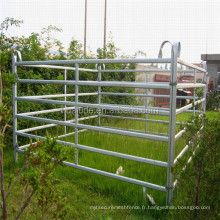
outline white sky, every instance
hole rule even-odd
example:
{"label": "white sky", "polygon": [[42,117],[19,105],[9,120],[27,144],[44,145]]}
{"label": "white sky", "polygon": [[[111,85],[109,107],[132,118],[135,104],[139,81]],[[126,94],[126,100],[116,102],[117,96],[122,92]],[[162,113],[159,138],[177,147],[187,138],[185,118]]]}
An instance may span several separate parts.
{"label": "white sky", "polygon": [[[120,49],[127,54],[131,55],[140,50],[144,51],[148,57],[156,57],[158,53],[160,45],[164,40],[176,41],[180,41],[182,47],[181,58],[187,61],[194,62],[200,62],[201,53],[220,53],[220,0],[107,0],[107,37],[112,31],[113,40]],[[7,17],[12,17],[16,19],[21,19],[25,22],[19,29],[10,29],[13,34],[20,36],[22,35],[27,36],[32,32],[40,32],[41,29],[51,24],[63,29],[62,33],[56,35],[57,38],[62,41],[66,48],[72,38],[76,39],[83,43],[84,39],[84,0],[0,0],[0,23]],[[95,53],[98,48],[103,46],[104,20],[104,0],[88,0],[87,29],[87,45]],[[169,46],[166,46],[164,55],[169,57],[170,53]]]}

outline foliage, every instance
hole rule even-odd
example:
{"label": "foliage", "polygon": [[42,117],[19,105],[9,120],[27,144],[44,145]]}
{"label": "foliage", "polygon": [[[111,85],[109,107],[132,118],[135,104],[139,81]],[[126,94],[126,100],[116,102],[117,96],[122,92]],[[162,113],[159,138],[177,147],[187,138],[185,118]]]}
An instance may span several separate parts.
{"label": "foliage", "polygon": [[[31,142],[30,146],[27,151],[24,152],[25,158],[23,166],[19,170],[15,176],[11,175],[8,183],[6,195],[6,199],[13,197],[9,199],[14,203],[9,205],[12,207],[13,212],[9,213],[9,217],[14,216],[17,220],[25,210],[32,202],[38,206],[37,211],[32,204],[33,209],[31,213],[36,216],[36,219],[45,219],[49,218],[57,219],[63,216],[65,212],[66,206],[66,198],[62,196],[62,193],[56,190],[51,181],[53,171],[58,165],[62,165],[62,161],[66,160],[68,157],[74,153],[70,147],[64,146],[59,145],[55,139],[48,136],[45,141],[39,141],[38,139],[36,143]],[[20,188],[20,194],[15,197],[13,191],[19,186]]]}
{"label": "foliage", "polygon": [[211,92],[207,95],[207,99],[206,108],[208,110],[214,111],[216,110],[217,112],[220,106],[220,95],[219,93],[215,93],[214,91],[212,92]]}
{"label": "foliage", "polygon": [[[215,120],[211,120],[205,119],[205,125],[204,129],[198,134],[197,132],[200,128],[202,124],[202,119],[196,117],[194,123],[190,124],[186,133],[185,138],[187,142],[191,140],[194,148],[191,152],[196,149],[197,146],[199,146],[193,159],[190,164],[187,164],[186,170],[182,172],[178,184],[178,196],[176,200],[173,205],[180,206],[191,207],[191,209],[180,209],[177,211],[171,211],[169,214],[169,219],[176,219],[180,216],[184,216],[184,219],[216,219],[218,215],[219,193],[219,183],[220,179],[219,174],[219,159],[220,136],[219,137],[220,129],[220,113]],[[187,158],[179,161],[179,165],[174,172],[179,173],[180,168],[187,163]],[[203,207],[209,207],[207,208],[201,208]]]}

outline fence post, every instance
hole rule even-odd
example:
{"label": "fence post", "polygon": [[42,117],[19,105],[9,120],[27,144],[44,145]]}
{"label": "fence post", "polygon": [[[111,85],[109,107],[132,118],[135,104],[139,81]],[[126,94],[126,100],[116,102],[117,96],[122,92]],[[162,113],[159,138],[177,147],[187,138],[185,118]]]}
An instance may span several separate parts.
{"label": "fence post", "polygon": [[[193,88],[193,116],[195,119],[195,96],[196,90],[197,89]],[[196,83],[196,75],[197,71],[195,69],[194,71],[194,83]]]}
{"label": "fence post", "polygon": [[[77,107],[78,101],[78,94],[79,90],[78,89],[78,85],[75,85],[75,105],[76,103],[75,108],[75,123],[77,126],[78,122],[78,105]],[[79,65],[77,62],[75,65],[75,80],[76,84],[78,80],[79,82]],[[78,143],[78,129],[79,128],[75,127],[75,144],[77,147]],[[76,146],[75,151],[75,164],[78,165],[78,150]]]}
{"label": "fence post", "polygon": [[[147,111],[145,117],[146,121],[145,122],[145,132],[147,132],[148,128],[148,122],[147,121],[148,117],[148,113],[147,112],[149,111]],[[147,109],[148,107],[148,90],[146,87],[146,105],[145,105]],[[150,73],[146,72],[146,83],[150,82],[149,81],[149,74]]]}
{"label": "fence post", "polygon": [[[66,95],[67,91],[67,86],[65,83],[64,88],[64,93],[65,95],[64,100],[66,103],[67,99]],[[67,78],[67,69],[65,69],[64,72],[64,79],[66,82]],[[66,110],[64,110],[64,121],[66,121],[67,120],[66,115]],[[64,126],[64,133],[66,136],[66,126]],[[63,106],[66,108],[66,105]]]}
{"label": "fence post", "polygon": [[[17,141],[17,134],[16,136],[17,128],[17,120],[16,116],[17,112],[17,103],[16,99],[17,95],[17,84],[16,81],[13,85],[13,154],[14,160],[16,163],[18,159],[17,146],[18,146]],[[15,62],[17,62],[17,56],[18,55],[14,54],[12,56],[12,73],[17,74],[17,66],[15,66]],[[16,78],[16,75],[15,76]]]}
{"label": "fence post", "polygon": [[[98,104],[101,104],[101,86],[98,86]],[[98,65],[98,82],[102,81],[101,80],[101,65]],[[98,126],[101,126],[100,115],[101,108],[100,110],[100,108],[96,109],[98,110]],[[100,135],[100,132],[99,133]]]}
{"label": "fence post", "polygon": [[170,89],[170,106],[169,127],[169,136],[168,157],[167,178],[166,192],[167,190],[166,199],[166,205],[170,205],[172,203],[173,185],[173,180],[172,167],[174,166],[175,146],[175,138],[176,118],[176,96],[177,88],[176,90],[177,80],[177,58],[180,52],[180,43],[175,43],[172,45],[171,66]]}

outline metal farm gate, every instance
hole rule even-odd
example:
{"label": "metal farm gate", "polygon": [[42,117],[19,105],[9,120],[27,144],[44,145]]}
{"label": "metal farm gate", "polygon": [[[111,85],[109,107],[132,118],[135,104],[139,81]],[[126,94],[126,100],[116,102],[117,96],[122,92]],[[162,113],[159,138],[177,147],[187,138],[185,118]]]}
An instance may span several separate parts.
{"label": "metal farm gate", "polygon": [[[13,54],[12,63],[13,72],[17,76],[17,81],[13,86],[13,134],[14,160],[17,161],[17,153],[23,153],[29,144],[19,146],[18,137],[23,137],[44,140],[46,137],[30,134],[30,132],[39,130],[59,125],[64,126],[64,131],[63,135],[57,137],[57,142],[63,145],[71,146],[76,148],[75,163],[72,163],[64,161],[63,163],[70,167],[139,185],[143,187],[143,192],[146,193],[146,188],[150,188],[161,191],[166,192],[166,204],[171,205],[173,192],[178,180],[174,180],[171,168],[178,163],[178,159],[182,157],[188,149],[189,145],[185,146],[175,159],[175,142],[182,136],[186,129],[184,129],[176,133],[176,124],[181,124],[176,121],[176,116],[184,112],[199,113],[203,114],[205,112],[206,96],[206,70],[185,62],[179,59],[180,51],[180,43],[172,43],[171,58],[162,58],[162,49],[165,42],[161,45],[159,58],[129,59],[96,59],[74,60],[59,60],[37,61],[22,61],[21,55],[18,51]],[[102,132],[145,139],[149,139],[153,141],[159,141],[166,142],[168,150],[167,161],[162,161],[130,155],[83,145],[77,142],[79,133],[88,131],[87,130]],[[167,168],[167,178],[166,185],[163,186],[127,177],[80,165],[78,158],[77,149],[111,156]],[[131,64],[133,63],[170,65],[170,70],[166,70],[170,77],[170,82],[152,82],[120,81],[102,81],[101,75],[113,72],[124,74],[135,72],[135,69],[104,69],[104,64]],[[147,127],[148,122],[169,124],[169,133],[166,135],[156,134],[147,131],[127,130],[101,126],[100,119],[105,117],[115,118],[119,117],[128,120],[144,121]],[[101,102],[101,97],[106,95],[117,96],[128,96],[139,97],[160,97],[169,99],[169,108],[150,107],[146,101],[146,106],[136,106],[115,104],[105,104]],[[63,85],[64,94],[55,94],[28,96],[17,96],[17,91],[18,85],[24,86],[28,84]],[[17,68],[22,68],[24,71],[26,67],[36,69],[36,68],[58,70],[62,71],[64,75],[64,79],[58,80],[31,79],[21,79],[17,73]],[[112,114],[104,115],[99,112],[95,115],[79,118],[78,112],[80,108],[92,108],[100,110],[119,110],[130,113],[134,112],[144,113],[147,117],[125,117]],[[28,102],[52,105],[62,105],[62,108],[52,108],[38,111],[22,112],[18,109],[19,104]],[[104,93],[101,88],[110,88],[112,87],[135,88],[141,88],[146,92],[145,94],[131,93],[116,93],[105,91]],[[191,68],[186,71],[194,73],[194,81],[191,83],[182,83],[178,82],[178,74],[183,73],[186,69],[179,69],[179,66]],[[194,92],[196,88],[203,88],[203,98],[196,97],[195,92],[190,96],[177,96],[177,89],[185,89],[192,88]],[[44,125],[18,130],[18,119],[44,123]],[[93,81],[85,80],[80,80],[80,74],[82,70],[92,74],[97,74],[97,80]],[[46,117],[42,117],[39,115],[52,113],[53,112],[64,112],[63,120],[57,120]],[[177,108],[176,103],[176,99],[191,99],[194,103],[187,104],[183,107]],[[90,93],[79,93],[79,86],[88,86],[93,88],[98,90]],[[170,95],[160,95],[148,93],[150,89],[165,89]],[[96,103],[89,103],[79,102],[80,96],[95,97]],[[168,116],[169,120],[148,119],[149,114]],[[76,138],[74,143],[58,140],[62,137],[65,137],[73,134]],[[92,118],[98,118],[98,126],[80,123]],[[196,72],[204,72],[204,79],[202,83],[196,83]],[[67,120],[66,115],[66,111],[75,109],[72,120]],[[67,88],[70,84],[76,91],[72,94],[67,93]],[[75,74],[74,80],[69,80],[68,75],[71,70]],[[79,68],[86,63],[94,67],[92,69]],[[75,129],[74,132],[68,133],[66,127],[71,127]],[[195,106],[202,103],[202,110],[196,110]],[[75,101],[67,101],[67,97],[73,97]],[[60,98],[61,96],[65,100],[54,100],[54,98]],[[147,73],[148,75],[149,70],[138,70]]]}

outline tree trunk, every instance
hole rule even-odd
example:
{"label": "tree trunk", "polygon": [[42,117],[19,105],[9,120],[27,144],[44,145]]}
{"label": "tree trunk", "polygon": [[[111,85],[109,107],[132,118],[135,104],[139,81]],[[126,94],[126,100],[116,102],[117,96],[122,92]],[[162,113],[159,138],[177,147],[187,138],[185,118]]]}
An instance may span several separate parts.
{"label": "tree trunk", "polygon": [[[3,219],[6,220],[7,218],[7,206],[5,194],[4,181],[4,177],[3,160],[3,149],[4,148],[0,149],[0,177],[1,189],[2,201],[2,205]],[[1,66],[0,64],[0,107],[2,104],[2,90],[3,92],[2,83]],[[2,143],[3,142],[2,137],[2,116],[0,113],[0,143]]]}

